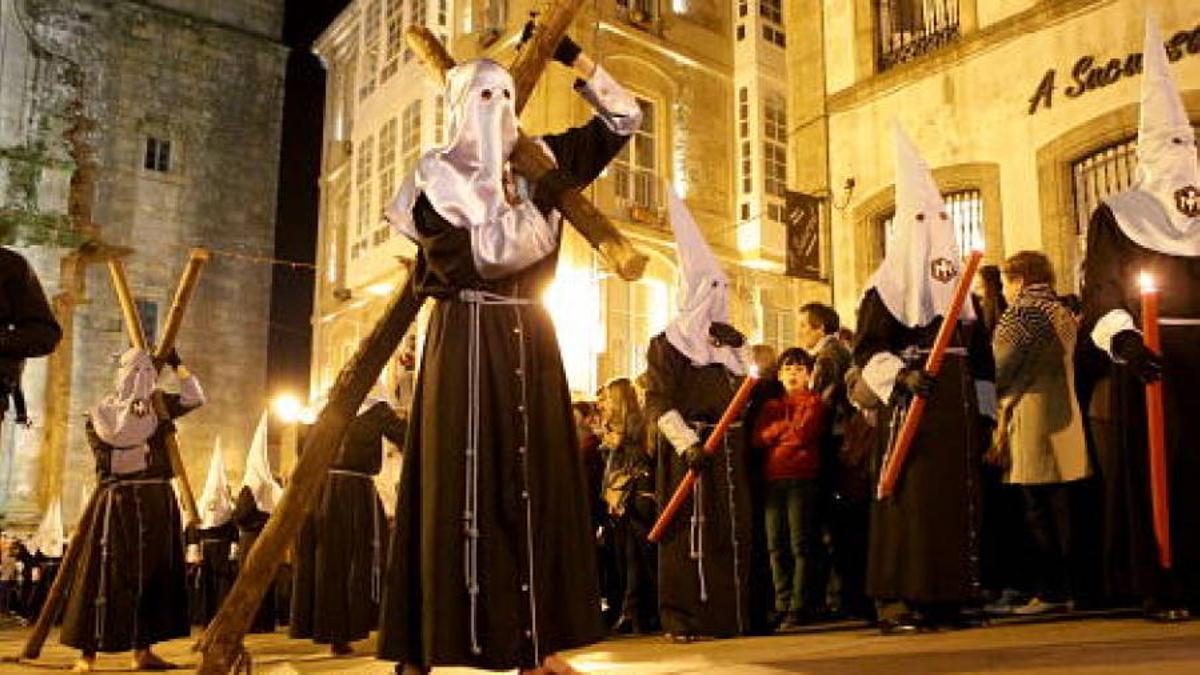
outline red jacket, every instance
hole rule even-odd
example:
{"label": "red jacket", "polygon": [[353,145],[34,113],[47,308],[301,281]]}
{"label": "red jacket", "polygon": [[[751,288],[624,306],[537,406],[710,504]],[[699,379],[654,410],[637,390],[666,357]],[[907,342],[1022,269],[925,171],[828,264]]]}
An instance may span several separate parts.
{"label": "red jacket", "polygon": [[764,465],[766,481],[796,479],[816,479],[820,466],[820,442],[826,430],[827,408],[817,391],[798,391],[780,398],[771,400],[765,404],[755,423],[753,441],[757,447],[766,449]]}

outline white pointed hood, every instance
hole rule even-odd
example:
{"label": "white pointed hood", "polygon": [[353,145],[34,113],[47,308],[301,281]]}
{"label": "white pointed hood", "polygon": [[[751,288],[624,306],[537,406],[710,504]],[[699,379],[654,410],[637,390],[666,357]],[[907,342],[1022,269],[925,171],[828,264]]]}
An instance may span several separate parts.
{"label": "white pointed hood", "polygon": [[119,448],[129,448],[145,443],[158,427],[158,420],[150,400],[157,382],[157,374],[150,354],[142,349],[130,348],[120,356],[114,391],[105,396],[90,412],[90,419],[96,433],[103,442]]}
{"label": "white pointed hood", "polygon": [[39,551],[49,557],[60,557],[64,554],[67,541],[64,529],[60,499],[56,496],[50,504],[45,513],[37,531],[30,543],[30,550],[35,553]]}
{"label": "white pointed hood", "polygon": [[411,210],[422,192],[436,211],[453,226],[472,230],[472,250],[478,271],[485,278],[497,278],[527,266],[549,253],[557,243],[558,222],[549,223],[529,198],[510,204],[503,185],[508,159],[520,136],[514,98],[516,90],[511,74],[495,60],[479,59],[458,64],[446,74],[447,145],[422,154],[412,174],[406,177],[384,216],[393,227],[413,241],[419,240]]}
{"label": "white pointed hood", "polygon": [[1138,245],[1169,255],[1200,256],[1200,166],[1198,162],[1195,135],[1177,87],[1172,78],[1161,34],[1155,17],[1149,12],[1146,19],[1137,156],[1138,162],[1134,182],[1130,189],[1105,199],[1122,232]]}
{"label": "white pointed hood", "polygon": [[[963,266],[956,231],[939,190],[927,165],[899,124],[895,123],[893,128],[895,143],[895,201],[894,234],[890,240],[885,258],[867,285],[867,289],[875,288],[891,314],[900,322],[909,327],[925,326],[945,313],[950,305]],[[960,316],[965,319],[974,319],[972,303],[966,302]]]}
{"label": "white pointed hood", "polygon": [[226,472],[221,442],[219,435],[215,441],[205,484],[197,505],[201,520],[200,527],[206,529],[218,527],[225,524],[231,519],[234,506]]}
{"label": "white pointed hood", "polygon": [[709,327],[714,322],[729,323],[729,299],[730,283],[719,262],[708,246],[697,224],[684,203],[672,189],[668,189],[668,215],[677,246],[677,256],[679,263],[678,315],[665,328],[667,340],[697,367],[720,363],[737,375],[744,375],[746,370],[739,351],[729,346],[715,347],[710,340]]}
{"label": "white pointed hood", "polygon": [[258,509],[267,513],[272,513],[282,494],[283,489],[275,479],[270,468],[267,441],[267,414],[265,410],[258,423],[246,461],[243,483],[243,487],[248,487],[253,495]]}

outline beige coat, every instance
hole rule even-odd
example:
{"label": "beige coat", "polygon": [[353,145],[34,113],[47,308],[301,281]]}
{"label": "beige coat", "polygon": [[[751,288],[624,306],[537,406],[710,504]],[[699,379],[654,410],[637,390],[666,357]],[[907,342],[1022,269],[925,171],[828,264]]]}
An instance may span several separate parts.
{"label": "beige coat", "polygon": [[1001,404],[1009,409],[1007,426],[1012,463],[1006,475],[1006,482],[1017,484],[1041,484],[1067,482],[1087,477],[1091,473],[1085,445],[1083,423],[1074,384],[1073,357],[1078,326],[1067,309],[1056,300],[1048,286],[1034,286],[1024,290],[999,321],[993,342],[997,370],[996,385]]}

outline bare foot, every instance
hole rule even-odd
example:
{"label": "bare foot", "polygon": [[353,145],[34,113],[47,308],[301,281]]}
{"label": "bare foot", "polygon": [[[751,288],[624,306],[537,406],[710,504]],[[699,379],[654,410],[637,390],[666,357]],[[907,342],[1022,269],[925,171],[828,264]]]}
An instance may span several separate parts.
{"label": "bare foot", "polygon": [[92,672],[95,668],[96,655],[81,655],[74,664],[72,668],[72,672]]}
{"label": "bare foot", "polygon": [[580,675],[579,671],[575,670],[566,660],[556,654],[552,654],[543,660],[543,669],[547,672],[556,675]]}
{"label": "bare foot", "polygon": [[166,661],[147,648],[143,650],[136,650],[133,656],[132,665],[135,670],[158,671],[173,670],[179,668],[176,664]]}

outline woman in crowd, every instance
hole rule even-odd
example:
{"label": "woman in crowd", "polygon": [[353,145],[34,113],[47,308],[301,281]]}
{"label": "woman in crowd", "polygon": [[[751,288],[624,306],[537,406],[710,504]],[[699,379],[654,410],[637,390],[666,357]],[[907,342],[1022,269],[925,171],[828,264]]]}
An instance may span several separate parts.
{"label": "woman in crowd", "polygon": [[641,633],[651,629],[657,622],[657,600],[654,581],[656,565],[653,545],[646,540],[656,516],[653,469],[645,438],[645,421],[632,383],[626,378],[619,378],[606,385],[599,400],[603,433],[601,437],[602,452],[607,456],[603,484],[603,496],[608,515],[613,525],[617,565],[623,588],[620,615],[612,630],[618,633]]}
{"label": "woman in crowd", "polygon": [[1011,303],[1001,318],[993,338],[997,390],[1001,405],[1000,423],[988,459],[1005,468],[1004,482],[1019,486],[1028,530],[1033,539],[1035,557],[1029,566],[1035,578],[1035,596],[1026,604],[1013,610],[1014,614],[1034,614],[1064,610],[1071,586],[1072,532],[1068,485],[1090,475],[1081,417],[1074,385],[1073,355],[1075,351],[1077,326],[1069,310],[1059,302],[1053,289],[1054,276],[1049,259],[1042,252],[1022,251],[1005,260],[1004,271],[1006,290]]}

